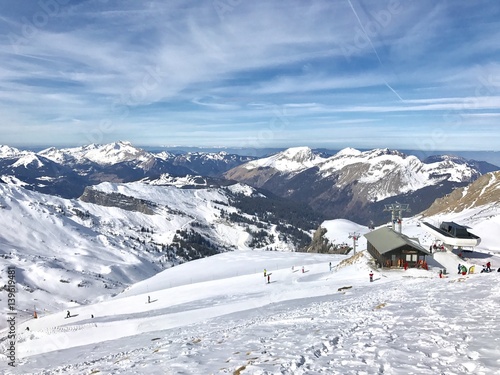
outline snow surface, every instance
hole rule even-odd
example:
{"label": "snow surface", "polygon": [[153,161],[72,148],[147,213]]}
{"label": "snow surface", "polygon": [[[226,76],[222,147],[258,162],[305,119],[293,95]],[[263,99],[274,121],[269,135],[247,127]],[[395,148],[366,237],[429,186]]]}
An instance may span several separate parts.
{"label": "snow surface", "polygon": [[144,181],[151,185],[162,185],[179,187],[192,186],[206,186],[207,184],[206,180],[198,176],[187,175],[182,177],[173,176],[167,173],[163,173],[158,178],[151,181]]}
{"label": "snow surface", "polygon": [[[25,373],[61,373],[84,374],[94,373],[155,374],[232,374],[240,368],[242,374],[369,374],[376,373],[401,374],[492,374],[499,370],[500,362],[500,343],[492,333],[500,322],[497,310],[499,273],[464,276],[452,275],[440,280],[436,273],[417,270],[375,271],[374,283],[368,282],[369,260],[364,254],[351,265],[341,267],[340,263],[345,257],[337,256],[248,251],[222,254],[170,269],[130,289],[121,296],[99,304],[71,309],[72,318],[66,319],[64,311],[19,324],[18,371]],[[267,284],[260,269],[264,265],[271,274],[271,283]],[[3,363],[0,368],[7,374],[16,373]],[[202,275],[212,275],[213,280],[204,281]],[[180,285],[169,287],[169,283],[176,279]],[[337,267],[329,273],[329,261]]]}
{"label": "snow surface", "polygon": [[[5,374],[45,374],[60,373],[83,374],[306,374],[498,374],[500,367],[500,341],[495,333],[500,325],[498,310],[500,272],[474,274],[463,276],[450,271],[446,278],[438,278],[439,264],[429,271],[373,269],[373,262],[365,250],[353,256],[242,250],[218,255],[173,267],[130,287],[114,298],[95,304],[70,308],[71,318],[66,319],[66,310],[42,315],[18,324],[18,367],[12,370],[3,359],[0,369]],[[348,230],[364,228],[340,219],[328,223],[330,236],[339,237]],[[496,268],[500,266],[499,255],[484,253],[482,258],[469,260],[470,264],[478,264],[488,258]],[[417,217],[404,221],[404,229],[408,235],[419,230]],[[452,253],[441,253],[441,261],[456,264],[463,261]],[[262,276],[265,267],[270,275],[270,283]],[[374,283],[369,282],[368,272],[374,272]]]}
{"label": "snow surface", "polygon": [[[82,304],[87,304],[107,299],[134,283],[152,276],[178,262],[162,251],[162,245],[171,245],[177,230],[189,230],[192,225],[203,225],[202,233],[224,252],[224,248],[246,250],[252,238],[247,227],[221,217],[220,207],[229,213],[238,211],[230,206],[227,190],[218,188],[196,189],[181,189],[171,186],[154,186],[136,182],[128,184],[103,183],[92,188],[108,192],[118,192],[128,196],[146,200],[155,204],[155,214],[151,215],[88,203],[76,199],[70,200],[27,190],[18,186],[0,184],[0,286],[7,284],[7,267],[13,266],[17,268],[18,287],[21,292],[16,301],[21,321],[32,317],[34,309],[40,313],[51,313]],[[275,238],[269,246],[275,249],[291,250],[293,245],[282,240],[274,225],[266,229]],[[252,188],[237,183],[231,189],[239,193],[256,194]],[[0,330],[7,326],[6,320],[0,320]],[[5,314],[7,305],[0,305],[0,311]],[[255,216],[245,215],[250,221]],[[140,228],[148,228],[147,233]]]}

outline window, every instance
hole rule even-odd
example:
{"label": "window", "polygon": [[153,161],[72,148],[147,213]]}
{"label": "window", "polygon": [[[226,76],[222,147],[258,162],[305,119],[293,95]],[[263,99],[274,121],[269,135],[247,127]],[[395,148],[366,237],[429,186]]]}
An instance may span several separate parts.
{"label": "window", "polygon": [[405,257],[406,261],[409,262],[417,262],[418,258],[418,254],[406,254]]}

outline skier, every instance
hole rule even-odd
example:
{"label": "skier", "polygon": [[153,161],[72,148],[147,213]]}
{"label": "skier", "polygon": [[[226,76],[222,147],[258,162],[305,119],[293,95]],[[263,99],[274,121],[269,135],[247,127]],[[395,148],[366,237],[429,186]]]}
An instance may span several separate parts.
{"label": "skier", "polygon": [[458,265],[458,274],[462,273],[461,272],[461,269],[462,267],[460,263]]}
{"label": "skier", "polygon": [[267,275],[267,282],[269,285],[270,281],[270,275]]}
{"label": "skier", "polygon": [[491,263],[488,261],[486,265],[487,272],[491,272]]}
{"label": "skier", "polygon": [[148,296],[148,303],[151,303],[150,296]]}
{"label": "skier", "polygon": [[331,272],[332,269],[332,265],[330,261],[329,265],[329,269]]}
{"label": "skier", "polygon": [[67,312],[66,318],[70,318],[71,316],[69,309]]}
{"label": "skier", "polygon": [[267,270],[265,269],[264,269],[264,276],[265,278],[267,274]]}
{"label": "skier", "polygon": [[443,278],[443,272],[441,269],[439,273],[439,278]]}
{"label": "skier", "polygon": [[306,272],[305,271],[304,266],[302,266],[302,273]]}
{"label": "skier", "polygon": [[371,270],[369,276],[370,282],[373,282],[373,273]]}

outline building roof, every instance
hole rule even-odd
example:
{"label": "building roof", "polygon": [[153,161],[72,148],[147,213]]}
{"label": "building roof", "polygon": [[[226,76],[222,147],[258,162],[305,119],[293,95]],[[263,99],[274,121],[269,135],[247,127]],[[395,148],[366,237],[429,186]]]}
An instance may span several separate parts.
{"label": "building roof", "polygon": [[418,243],[411,239],[407,236],[401,233],[395,231],[391,228],[383,227],[365,234],[364,236],[377,250],[380,254],[384,254],[406,245],[410,246],[416,250],[429,254],[431,253],[424,248]]}

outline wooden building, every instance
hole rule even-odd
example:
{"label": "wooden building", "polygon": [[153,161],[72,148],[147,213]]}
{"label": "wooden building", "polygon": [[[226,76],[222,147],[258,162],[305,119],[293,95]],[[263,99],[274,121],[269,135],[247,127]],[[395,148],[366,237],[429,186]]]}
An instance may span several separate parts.
{"label": "wooden building", "polygon": [[403,267],[406,261],[408,267],[415,267],[425,262],[425,257],[431,253],[424,248],[417,242],[405,235],[395,231],[391,228],[387,227],[383,227],[372,231],[364,235],[367,240],[367,250],[378,263],[383,267]]}

